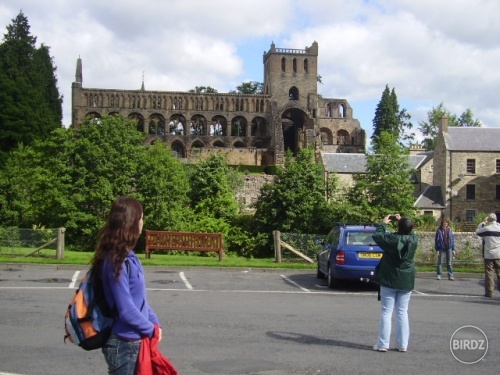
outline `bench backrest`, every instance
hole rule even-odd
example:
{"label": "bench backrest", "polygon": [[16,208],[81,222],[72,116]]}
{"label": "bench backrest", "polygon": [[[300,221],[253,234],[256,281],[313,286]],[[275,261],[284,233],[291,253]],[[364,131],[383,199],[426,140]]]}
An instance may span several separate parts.
{"label": "bench backrest", "polygon": [[206,233],[184,232],[156,231],[146,230],[146,257],[149,258],[151,250],[160,249],[164,250],[199,251],[212,251],[219,252],[219,257],[222,261],[223,249],[223,240],[222,233]]}

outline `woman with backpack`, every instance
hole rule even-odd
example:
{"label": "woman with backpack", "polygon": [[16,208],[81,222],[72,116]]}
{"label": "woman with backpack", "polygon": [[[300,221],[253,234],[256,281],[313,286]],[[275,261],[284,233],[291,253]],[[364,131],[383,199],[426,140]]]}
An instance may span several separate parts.
{"label": "woman with backpack", "polygon": [[132,375],[136,373],[136,366],[142,338],[156,338],[161,341],[162,333],[157,316],[147,302],[145,279],[142,265],[133,250],[142,231],[143,225],[143,207],[139,201],[131,197],[120,197],[114,201],[106,222],[101,231],[97,247],[92,262],[96,275],[100,275],[107,303],[116,313],[111,335],[102,349],[108,368],[109,374],[118,375]]}

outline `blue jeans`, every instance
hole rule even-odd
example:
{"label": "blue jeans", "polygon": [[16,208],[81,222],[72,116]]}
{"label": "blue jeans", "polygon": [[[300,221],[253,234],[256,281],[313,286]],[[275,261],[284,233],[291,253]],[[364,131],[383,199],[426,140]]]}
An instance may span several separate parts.
{"label": "blue jeans", "polygon": [[396,312],[396,344],[398,349],[407,349],[409,338],[409,332],[408,307],[410,298],[412,291],[400,290],[381,286],[381,315],[377,345],[380,348],[389,349],[390,343],[392,314],[395,306]]}
{"label": "blue jeans", "polygon": [[444,256],[446,255],[446,261],[448,276],[453,276],[452,265],[452,258],[453,260],[452,252],[453,252],[451,248],[450,249],[444,250],[439,250],[438,252],[437,267],[437,275],[441,277],[442,271],[442,264]]}
{"label": "blue jeans", "polygon": [[136,365],[141,343],[141,340],[131,341],[124,341],[114,334],[112,334],[102,349],[106,361],[108,365],[108,374],[117,375],[134,375],[136,372]]}

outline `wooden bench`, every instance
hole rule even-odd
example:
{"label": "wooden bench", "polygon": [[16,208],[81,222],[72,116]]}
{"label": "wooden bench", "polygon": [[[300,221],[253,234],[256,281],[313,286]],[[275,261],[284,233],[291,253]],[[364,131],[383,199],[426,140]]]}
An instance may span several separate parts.
{"label": "wooden bench", "polygon": [[192,251],[211,251],[219,253],[219,261],[222,261],[223,257],[223,242],[222,233],[204,233],[182,232],[156,231],[146,230],[146,258],[149,259],[153,250],[169,250]]}

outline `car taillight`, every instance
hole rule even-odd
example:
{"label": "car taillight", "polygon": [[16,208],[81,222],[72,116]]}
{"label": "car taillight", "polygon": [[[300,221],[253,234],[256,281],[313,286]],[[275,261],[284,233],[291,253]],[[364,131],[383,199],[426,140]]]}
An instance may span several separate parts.
{"label": "car taillight", "polygon": [[335,264],[337,264],[341,265],[345,264],[345,252],[342,250],[338,250],[336,254],[335,260]]}

